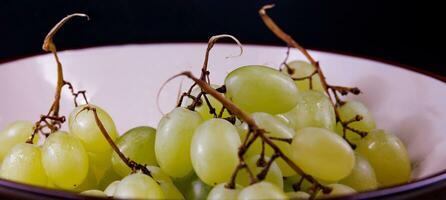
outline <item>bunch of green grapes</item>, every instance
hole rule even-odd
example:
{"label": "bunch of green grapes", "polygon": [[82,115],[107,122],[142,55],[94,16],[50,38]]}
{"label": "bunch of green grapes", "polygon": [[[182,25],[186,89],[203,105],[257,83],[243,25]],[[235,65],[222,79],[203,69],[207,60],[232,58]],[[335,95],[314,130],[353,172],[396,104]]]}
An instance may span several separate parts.
{"label": "bunch of green grapes", "polygon": [[120,135],[111,116],[104,109],[89,103],[77,105],[68,116],[68,131],[50,125],[51,133],[34,137],[39,131],[39,124],[23,121],[14,122],[0,132],[0,178],[42,187],[78,192],[83,195],[106,197],[137,199],[301,199],[324,198],[344,195],[407,183],[411,177],[410,161],[404,144],[393,134],[376,128],[375,121],[365,105],[358,101],[332,102],[327,86],[316,66],[304,61],[293,61],[286,64],[286,69],[278,70],[268,66],[256,65],[242,66],[228,73],[222,85],[211,85],[207,78],[193,79],[198,84],[191,87],[183,102],[162,117],[156,127],[142,126],[133,128]]}

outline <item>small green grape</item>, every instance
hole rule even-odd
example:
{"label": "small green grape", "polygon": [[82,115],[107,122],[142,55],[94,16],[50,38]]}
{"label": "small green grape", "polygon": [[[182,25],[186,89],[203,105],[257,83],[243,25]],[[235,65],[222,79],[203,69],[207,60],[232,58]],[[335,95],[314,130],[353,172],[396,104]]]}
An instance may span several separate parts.
{"label": "small green grape", "polygon": [[356,160],[355,166],[352,171],[346,178],[342,179],[339,183],[346,185],[360,192],[364,191],[371,190],[378,188],[378,184],[376,176],[374,170],[367,160],[362,156],[357,153],[355,154]]}
{"label": "small green grape", "polygon": [[161,188],[156,181],[151,178],[151,177],[144,174],[139,173],[135,173],[127,176],[118,183],[114,196],[115,198],[136,199],[162,199],[165,197]]}
{"label": "small green grape", "polygon": [[236,186],[236,188],[234,189],[230,189],[225,187],[226,183],[220,183],[212,188],[212,189],[207,197],[207,200],[232,200],[237,199],[238,195],[239,194],[241,190],[240,186]]}
{"label": "small green grape", "polygon": [[[363,118],[359,121],[353,122],[348,125],[348,126],[356,130],[367,132],[373,131],[376,127],[375,122],[373,117],[366,107],[362,103],[358,101],[348,101],[338,108],[339,115],[341,120],[345,122],[354,118],[359,115]],[[356,143],[362,138],[358,134],[353,132],[349,130],[345,130],[347,139],[351,142]],[[341,136],[343,136],[343,127],[339,122],[336,127],[336,132]]]}
{"label": "small green grape", "polygon": [[275,185],[265,181],[260,181],[262,182],[259,182],[244,188],[239,194],[238,196],[238,200],[243,200],[262,199],[286,199],[288,198],[286,194],[280,188]]}
{"label": "small green grape", "polygon": [[[13,123],[12,123],[4,129],[5,130],[0,131],[0,164],[4,158],[13,147],[17,144],[26,142],[33,132],[33,129],[34,125],[32,122],[24,121],[17,121]],[[38,137],[34,137],[34,143],[38,141]]]}
{"label": "small green grape", "polygon": [[[307,77],[314,73],[316,69],[313,65],[307,62],[299,60],[295,60],[288,63],[287,64],[290,69],[289,71],[285,66],[282,70],[282,72],[289,75],[293,78],[298,78],[296,79]],[[316,74],[312,76],[312,89],[315,90],[319,91],[324,92],[324,89],[321,83],[320,76]],[[303,91],[310,90],[310,83],[309,79],[305,79],[307,80],[296,80],[295,82],[300,91]]]}
{"label": "small green grape", "polygon": [[[283,188],[283,178],[282,173],[280,169],[276,163],[276,161],[274,161],[272,165],[271,165],[265,178],[263,181],[269,182],[279,187],[279,188]],[[255,155],[245,160],[245,161],[248,167],[249,167],[253,174],[255,176],[260,173],[263,169],[265,167],[258,166],[257,163],[260,157],[260,155]],[[248,186],[250,183],[250,178],[248,172],[245,170],[240,170],[237,176],[236,183],[242,186]],[[265,157],[265,163],[269,161],[270,159],[269,157]]]}

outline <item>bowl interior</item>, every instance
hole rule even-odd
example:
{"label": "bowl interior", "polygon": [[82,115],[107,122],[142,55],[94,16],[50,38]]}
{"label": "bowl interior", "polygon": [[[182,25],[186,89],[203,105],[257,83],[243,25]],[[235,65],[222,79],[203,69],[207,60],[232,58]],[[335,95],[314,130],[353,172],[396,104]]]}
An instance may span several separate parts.
{"label": "bowl interior", "polygon": [[[442,156],[446,149],[446,136],[443,132],[446,119],[446,84],[431,77],[387,64],[371,60],[324,52],[310,51],[320,62],[330,84],[359,87],[363,93],[358,96],[348,96],[347,99],[356,99],[364,102],[374,116],[378,127],[394,133],[406,144],[414,170],[412,179],[418,179],[438,173],[446,169],[446,157]],[[189,44],[159,44],[114,46],[65,51],[58,54],[64,67],[65,79],[71,81],[76,89],[86,90],[89,101],[107,110],[113,118],[120,133],[136,126],[147,125],[155,127],[162,115],[157,108],[156,100],[158,90],[166,79],[182,71],[189,70],[198,75],[203,61],[206,44]],[[36,120],[40,114],[47,112],[52,101],[56,79],[56,66],[52,55],[47,54],[28,58],[0,65],[0,89],[1,93],[0,116],[0,129],[16,120]],[[283,47],[244,45],[244,53],[241,57],[225,58],[239,53],[236,45],[218,44],[212,49],[209,66],[211,71],[211,79],[213,83],[221,84],[226,74],[237,67],[252,64],[262,64],[276,68],[283,61],[287,49]],[[180,85],[186,88],[191,82],[180,78],[169,83],[159,96],[161,111],[167,112],[174,107]],[[74,107],[72,95],[66,90],[62,96],[62,114],[67,116]],[[304,58],[294,51],[288,60]]]}

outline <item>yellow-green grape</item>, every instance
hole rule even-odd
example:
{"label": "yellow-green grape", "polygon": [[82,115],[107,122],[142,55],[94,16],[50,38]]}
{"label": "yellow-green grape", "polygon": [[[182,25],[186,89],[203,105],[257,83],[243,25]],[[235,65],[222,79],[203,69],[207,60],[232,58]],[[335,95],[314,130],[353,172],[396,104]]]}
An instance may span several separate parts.
{"label": "yellow-green grape", "polygon": [[160,121],[158,125],[155,141],[155,154],[160,168],[167,174],[172,177],[181,177],[185,176],[192,171],[192,165],[190,155],[190,146],[195,129],[203,122],[202,117],[196,112],[184,108],[178,107],[163,117]]}
{"label": "yellow-green grape", "polygon": [[[299,60],[295,60],[288,63],[287,64],[290,69],[289,70],[285,67],[283,67],[282,72],[289,75],[293,78],[298,78],[296,79],[307,77],[314,73],[316,69],[313,65],[307,62]],[[324,92],[324,89],[321,83],[320,77],[317,73],[312,76],[312,89]],[[310,84],[309,79],[304,79],[306,80],[295,80],[295,82],[300,91],[310,90]]]}
{"label": "yellow-green grape", "polygon": [[296,191],[298,192],[287,192],[286,195],[287,195],[289,200],[306,200],[310,199],[310,195],[308,193],[300,191]]}
{"label": "yellow-green grape", "polygon": [[89,168],[88,173],[86,177],[80,185],[70,191],[80,192],[88,190],[99,189],[98,183],[98,179],[97,179],[94,171],[90,165]]}
{"label": "yellow-green grape", "polygon": [[335,130],[336,120],[334,109],[330,101],[326,95],[321,92],[317,91],[310,90],[308,91],[300,92],[298,97],[296,98],[297,102],[296,106],[288,112],[283,114],[285,117],[289,119],[291,126],[297,131],[303,128],[308,127],[315,127],[324,128],[333,131]]}
{"label": "yellow-green grape", "polygon": [[[273,162],[268,171],[264,180],[263,181],[269,182],[279,187],[279,188],[283,188],[283,178],[282,173],[280,169],[276,163],[277,160]],[[261,172],[264,168],[264,167],[256,165],[260,157],[260,155],[255,155],[245,160],[246,163],[248,167],[249,167],[253,174],[255,176]],[[245,170],[240,170],[237,176],[236,183],[242,186],[248,186],[250,183],[250,178],[248,172]],[[270,159],[269,157],[265,157],[265,165]]]}
{"label": "yellow-green grape", "polygon": [[292,142],[290,151],[292,160],[307,173],[317,178],[328,181],[337,181],[349,175],[353,168],[355,163],[355,159],[354,152],[346,141],[338,135],[328,130],[320,128],[308,127],[310,128],[304,128],[297,132]]}
{"label": "yellow-green grape", "polygon": [[[295,134],[294,130],[289,127],[275,116],[271,115],[267,113],[262,113],[258,112],[251,115],[254,120],[258,126],[266,131],[266,136],[287,139],[291,139]],[[281,159],[277,159],[276,162],[285,177],[290,176],[297,173],[290,167]],[[259,137],[250,147],[245,155],[253,155],[260,154],[262,149],[262,141]],[[285,155],[289,155],[290,144],[280,141],[273,141],[280,149]],[[274,155],[274,150],[265,143],[265,155],[270,156]],[[246,132],[245,134],[241,134],[241,139],[244,140],[246,136]]]}
{"label": "yellow-green grape", "polygon": [[[140,164],[147,165],[157,165],[154,146],[155,142],[156,131],[154,128],[141,126],[143,127],[137,127],[130,130],[116,140],[116,144],[122,153],[127,157],[136,162]],[[122,178],[131,173],[131,169],[123,162],[116,152],[113,152],[112,159],[112,164],[113,168]]]}
{"label": "yellow-green grape", "polygon": [[103,191],[97,190],[89,190],[79,193],[86,196],[101,197],[107,197],[107,196]]}
{"label": "yellow-green grape", "polygon": [[138,173],[128,175],[128,176],[121,180],[117,186],[114,196],[115,198],[130,199],[162,199],[165,197],[161,188],[156,181],[149,176],[144,174]]}
{"label": "yellow-green grape", "polygon": [[115,125],[112,119],[109,114],[99,107],[94,105],[89,104],[76,107],[71,113],[69,117],[69,128],[70,132],[78,137],[84,143],[86,151],[96,153],[105,152],[111,148],[110,144],[108,143],[96,122],[93,111],[89,110],[81,110],[88,106],[96,108],[97,113],[99,118],[107,132],[110,137],[114,140],[118,137]]}
{"label": "yellow-green grape", "polygon": [[184,196],[186,200],[205,200],[209,193],[212,188],[199,179],[195,173],[192,173],[184,177],[175,179],[174,183]]}
{"label": "yellow-green grape", "polygon": [[118,186],[120,181],[115,181],[111,183],[105,188],[104,192],[106,195],[106,196],[110,197],[114,197],[113,196],[116,191],[117,186]]}
{"label": "yellow-green grape", "polygon": [[356,193],[356,191],[348,186],[342,184],[338,184],[334,183],[336,184],[331,184],[326,186],[329,187],[333,190],[330,193],[326,194],[325,194],[321,191],[320,190],[316,196],[316,198],[321,199],[330,198],[335,197],[348,195]]}
{"label": "yellow-green grape", "polygon": [[161,168],[154,166],[147,166],[147,169],[151,172],[151,176],[152,176],[154,180],[158,182],[163,192],[166,199],[185,199],[183,195],[174,184],[172,180],[168,175],[163,172]]}
{"label": "yellow-green grape", "polygon": [[107,172],[107,170],[111,168],[112,167],[111,158],[112,153],[112,149],[109,150],[105,152],[97,153],[95,153],[87,152],[89,159],[89,165],[90,167],[93,171],[95,175],[98,180],[102,179],[103,177]]}
{"label": "yellow-green grape", "polygon": [[73,189],[79,186],[87,176],[89,168],[88,157],[87,153],[83,146],[82,142],[75,136],[59,130],[58,132],[52,133],[46,140],[42,148],[42,163],[47,175],[56,186],[63,189]]}
{"label": "yellow-green grape", "polygon": [[[210,113],[210,109],[208,105],[204,96],[201,96],[200,101],[201,99],[201,104],[196,106],[195,109],[202,117],[205,121],[209,119],[214,118],[214,115]],[[209,101],[210,105],[214,108],[217,115],[219,115],[220,112],[222,108],[222,104],[216,99],[211,95],[207,94],[206,96]],[[191,95],[197,97],[200,92],[201,92],[201,88],[200,87],[196,87],[192,90]],[[185,97],[185,102],[184,100],[183,107],[187,107],[193,103],[193,101],[191,98]],[[222,114],[222,118],[229,117],[230,115],[226,109]],[[211,87],[215,89],[219,88],[219,86],[217,85],[212,84]]]}
{"label": "yellow-green grape", "polygon": [[207,197],[207,200],[233,200],[237,199],[239,192],[240,194],[241,188],[238,186],[237,185],[235,189],[230,189],[225,187],[225,184],[227,183],[221,183],[216,186],[214,186]]}
{"label": "yellow-green grape", "polygon": [[98,187],[99,189],[104,190],[113,182],[121,179],[121,176],[117,174],[113,168],[111,167],[107,169],[104,174],[99,180]]}
{"label": "yellow-green grape", "polygon": [[286,194],[282,191],[282,189],[273,184],[270,183],[265,181],[260,181],[262,182],[259,182],[244,188],[239,194],[238,196],[238,200],[250,200],[254,199],[258,200],[262,199],[266,200],[267,199],[279,199],[283,200],[288,198]]}
{"label": "yellow-green grape", "polygon": [[364,191],[371,190],[378,188],[378,184],[374,170],[369,163],[364,157],[357,153],[355,154],[356,160],[355,166],[352,171],[346,178],[342,179],[339,183],[346,185],[360,192]]}
{"label": "yellow-green grape", "polygon": [[[284,177],[284,191],[287,192],[294,192],[293,184],[298,183],[299,183],[302,177],[298,174],[296,174],[296,175],[288,177]],[[308,191],[312,186],[312,184],[308,181],[305,179],[303,179],[300,185],[300,186],[299,190],[304,191]]]}
{"label": "yellow-green grape", "polygon": [[373,168],[375,172],[379,185],[380,186],[385,187],[409,182],[411,178],[411,169],[410,162],[407,151],[403,143],[394,135],[381,130],[373,130],[364,138],[359,142],[356,151],[365,157]]}
{"label": "yellow-green grape", "polygon": [[10,180],[39,186],[46,186],[48,182],[47,176],[41,162],[41,149],[31,144],[21,143],[14,146],[5,157],[0,170],[0,177]]}
{"label": "yellow-green grape", "polygon": [[[30,137],[33,131],[34,124],[32,122],[24,121],[16,121],[5,128],[4,130],[0,131],[0,163],[1,163],[3,159],[10,150],[13,147],[17,144],[26,142],[28,138],[29,137]],[[33,140],[37,143],[38,139],[36,136]]]}
{"label": "yellow-green grape", "polygon": [[[376,127],[375,121],[372,115],[368,110],[361,102],[357,101],[348,101],[338,108],[339,115],[341,120],[345,122],[350,120],[354,118],[359,115],[363,118],[359,121],[353,122],[347,125],[352,128],[360,131],[369,132],[375,129]],[[361,138],[358,134],[353,132],[349,130],[346,130],[346,136],[349,141],[356,144]],[[343,137],[343,129],[342,124],[338,123],[336,128],[336,132]]]}
{"label": "yellow-green grape", "polygon": [[193,136],[191,146],[190,152],[193,168],[202,181],[210,185],[216,185],[228,181],[238,163],[238,148],[241,143],[238,132],[234,126],[224,119],[215,118],[206,121],[197,128]]}
{"label": "yellow-green grape", "polygon": [[298,90],[292,79],[288,76],[275,69],[269,67],[257,65],[250,66],[243,66],[229,73],[225,79],[225,84],[227,91],[226,96],[243,110],[251,113],[256,112],[266,112],[272,114],[276,114],[283,113],[293,108],[296,104],[296,100],[298,96]]}

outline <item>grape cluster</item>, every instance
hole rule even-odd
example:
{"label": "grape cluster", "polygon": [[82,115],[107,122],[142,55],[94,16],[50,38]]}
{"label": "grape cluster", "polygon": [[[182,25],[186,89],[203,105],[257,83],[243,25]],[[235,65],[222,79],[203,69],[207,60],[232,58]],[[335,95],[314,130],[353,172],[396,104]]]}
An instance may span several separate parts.
{"label": "grape cluster", "polygon": [[[38,186],[70,191],[93,196],[139,199],[311,199],[344,195],[407,183],[411,177],[410,161],[403,143],[394,135],[383,130],[377,129],[372,115],[360,101],[341,101],[337,94],[357,93],[355,89],[328,85],[318,64],[310,59],[310,63],[298,60],[289,62],[285,61],[279,70],[268,66],[252,65],[239,67],[228,74],[222,85],[211,84],[207,67],[208,54],[218,37],[212,37],[209,45],[201,77],[196,79],[190,72],[180,73],[196,82],[181,97],[176,107],[162,117],[156,128],[144,126],[133,128],[120,136],[111,117],[104,109],[87,102],[79,106],[75,100],[75,107],[68,117],[68,131],[62,131],[59,124],[66,120],[58,114],[57,95],[48,115],[44,115],[37,123],[18,121],[13,123],[0,132],[0,178]],[[79,93],[75,93],[71,85],[64,80],[51,32],[45,41],[50,51],[54,53],[60,74],[56,95],[63,86],[68,84],[75,98]],[[43,132],[44,127],[49,129],[49,133]],[[265,20],[268,26],[272,21]]]}

